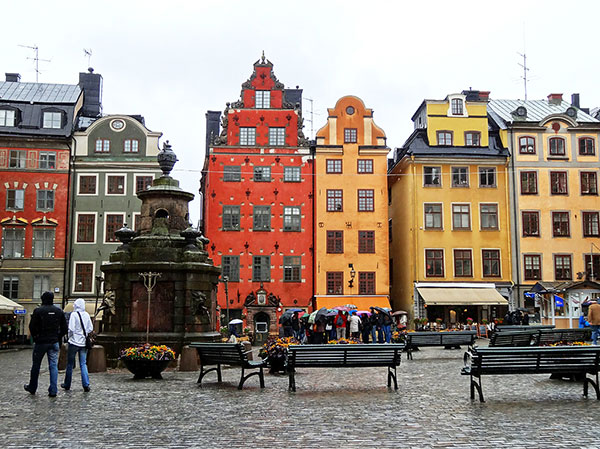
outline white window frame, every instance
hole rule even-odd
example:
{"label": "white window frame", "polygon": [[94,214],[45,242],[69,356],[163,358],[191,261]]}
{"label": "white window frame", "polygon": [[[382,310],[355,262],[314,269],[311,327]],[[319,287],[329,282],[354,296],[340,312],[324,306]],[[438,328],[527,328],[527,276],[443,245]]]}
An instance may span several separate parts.
{"label": "white window frame", "polygon": [[[77,195],[82,196],[98,196],[99,186],[99,174],[97,173],[87,173],[83,172],[85,173],[78,173],[77,178]],[[95,177],[96,179],[96,186],[95,193],[91,194],[92,193],[81,193],[80,190],[80,177],[82,176]]]}
{"label": "white window frame", "polygon": [[[44,226],[35,226],[33,230],[32,241],[32,259],[54,259],[56,254],[56,228],[52,227]],[[52,242],[52,257],[49,258],[45,257],[35,257],[36,247],[35,231],[54,231],[54,236]]]}
{"label": "white window frame", "polygon": [[[121,196],[123,197],[127,195],[127,190],[128,178],[127,173],[106,173],[105,176],[105,195],[109,197]],[[122,194],[118,193],[109,193],[108,190],[109,183],[108,181],[109,177],[113,177],[111,176],[122,176],[124,179],[124,185],[123,192]]]}
{"label": "white window frame", "polygon": [[[39,169],[50,170],[56,170],[57,168],[57,155],[55,151],[40,151],[38,155],[38,167]],[[46,165],[50,165],[50,160],[53,156],[53,167],[45,166],[47,167],[42,167],[42,156],[46,156],[46,160],[44,161]]]}
{"label": "white window frame", "polygon": [[[43,129],[62,129],[62,112],[52,111],[44,111],[43,114]],[[58,127],[56,122],[58,117]]]}
{"label": "white window frame", "polygon": [[0,109],[0,127],[13,127],[15,126],[16,118],[16,114],[14,110],[6,109]]}
{"label": "white window frame", "polygon": [[[75,211],[75,228],[73,240],[73,243],[79,245],[92,245],[96,244],[97,240],[98,215],[98,212],[92,211]],[[94,237],[93,241],[89,242],[77,242],[77,233],[78,219],[79,215],[95,215],[94,224],[94,234],[93,232]]]}
{"label": "white window frame", "polygon": [[[491,231],[496,232],[501,230],[500,221],[500,211],[499,202],[487,201],[483,201],[478,203],[479,217],[479,231]],[[497,227],[495,228],[482,228],[482,213],[481,209],[482,205],[495,205],[496,209]]]}
{"label": "white window frame", "polygon": [[255,109],[267,109],[271,108],[270,102],[271,96],[271,90],[255,90]]}
{"label": "white window frame", "polygon": [[[452,225],[451,229],[459,231],[472,231],[473,227],[472,208],[470,203],[458,202],[451,202],[451,208],[452,220],[451,218]],[[468,218],[469,222],[467,227],[455,227],[454,218],[454,206],[468,206]],[[460,216],[463,215],[461,210]]]}
{"label": "white window frame", "polygon": [[113,242],[109,241],[106,240],[107,234],[106,230],[107,224],[107,217],[110,215],[118,215],[122,216],[123,220],[123,223],[126,223],[126,212],[118,211],[113,212],[111,211],[105,211],[107,212],[103,212],[103,234],[102,243],[107,245],[114,244],[118,244],[122,243],[117,240],[117,241]]}
{"label": "white window frame", "polygon": [[[138,139],[132,139],[125,139],[123,143],[123,152],[126,153],[139,153],[139,149],[140,143]],[[129,142],[129,149],[127,149],[127,145]]]}
{"label": "white window frame", "polygon": [[[468,115],[466,103],[466,95],[460,94],[450,94],[452,95],[448,95],[448,105],[447,116],[450,117],[468,117]],[[452,111],[452,100],[456,100],[458,99],[462,100],[462,114],[453,114]]]}

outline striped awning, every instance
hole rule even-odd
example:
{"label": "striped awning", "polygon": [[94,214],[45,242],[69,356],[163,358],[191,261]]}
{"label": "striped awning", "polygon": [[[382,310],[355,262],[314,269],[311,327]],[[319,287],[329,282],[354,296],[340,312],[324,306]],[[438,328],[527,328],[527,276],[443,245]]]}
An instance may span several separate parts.
{"label": "striped awning", "polygon": [[426,304],[431,305],[488,305],[508,305],[508,300],[503,297],[495,288],[443,288],[417,287],[419,293],[424,300]]}

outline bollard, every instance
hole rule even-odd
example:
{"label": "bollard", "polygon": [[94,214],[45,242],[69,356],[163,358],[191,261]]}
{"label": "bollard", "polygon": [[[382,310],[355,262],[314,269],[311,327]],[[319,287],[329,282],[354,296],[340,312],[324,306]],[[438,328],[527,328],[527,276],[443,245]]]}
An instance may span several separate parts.
{"label": "bollard", "polygon": [[92,349],[88,351],[87,360],[87,364],[88,372],[91,373],[106,372],[106,357],[104,347],[100,345],[94,345]]}
{"label": "bollard", "polygon": [[58,366],[58,370],[63,371],[61,370],[66,370],[67,364],[67,355],[68,345],[69,344],[65,343],[60,345],[59,355]]}
{"label": "bollard", "polygon": [[183,346],[182,351],[180,357],[179,371],[197,371],[199,368],[197,350],[186,345],[187,346]]}

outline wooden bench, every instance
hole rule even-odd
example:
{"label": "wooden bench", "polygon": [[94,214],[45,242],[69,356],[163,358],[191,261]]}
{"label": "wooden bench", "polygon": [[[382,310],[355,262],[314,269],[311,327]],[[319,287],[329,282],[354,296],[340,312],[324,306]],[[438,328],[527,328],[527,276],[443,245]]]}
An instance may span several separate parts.
{"label": "wooden bench", "polygon": [[539,331],[538,336],[537,344],[540,345],[550,344],[562,342],[566,343],[583,342],[591,339],[591,329],[578,329],[544,329]]}
{"label": "wooden bench", "polygon": [[562,342],[566,343],[581,342],[591,339],[591,330],[587,329],[530,329],[519,331],[505,331],[492,334],[489,345],[490,347],[525,346],[539,346]]}
{"label": "wooden bench", "polygon": [[498,325],[494,327],[494,332],[512,331],[531,330],[554,329],[556,325]]}
{"label": "wooden bench", "polygon": [[396,367],[400,365],[401,359],[401,354],[406,345],[401,344],[339,344],[337,345],[292,345],[288,347],[289,390],[296,391],[295,374],[295,369],[300,367],[319,368],[349,368],[372,367],[388,367],[388,388],[393,380],[395,389],[398,390]]}
{"label": "wooden bench", "polygon": [[514,331],[496,332],[492,334],[490,338],[489,347],[518,347],[536,345],[538,340],[539,332],[538,330],[526,330],[524,331]]}
{"label": "wooden bench", "polygon": [[407,355],[408,359],[413,359],[412,353],[414,349],[423,346],[443,346],[447,348],[456,348],[460,349],[460,345],[473,345],[476,337],[476,331],[449,331],[447,332],[409,332],[405,335]]}
{"label": "wooden bench", "polygon": [[[465,365],[460,374],[470,376],[470,391],[471,399],[474,399],[475,388],[478,392],[480,401],[485,403],[482,391],[481,380],[482,375],[559,373],[565,375],[582,374],[584,381],[583,394],[586,398],[588,394],[588,384],[594,388],[598,400],[600,400],[600,394],[598,378],[600,359],[600,346],[587,346],[575,347],[571,346],[539,347],[529,347],[514,347],[470,348],[464,356]],[[587,376],[588,374],[595,375],[595,381]]]}
{"label": "wooden bench", "polygon": [[[217,371],[218,383],[222,382],[221,365],[227,365],[240,366],[242,370],[238,389],[242,389],[245,381],[250,377],[258,374],[260,382],[260,387],[264,389],[264,376],[263,369],[266,365],[265,360],[256,361],[248,360],[248,357],[241,343],[191,343],[190,347],[195,348],[199,356],[201,365],[201,372],[197,382],[201,385],[202,380],[205,375],[212,371]],[[259,370],[246,375],[245,370],[250,369],[257,369]],[[206,369],[212,365],[216,365],[216,367]]]}

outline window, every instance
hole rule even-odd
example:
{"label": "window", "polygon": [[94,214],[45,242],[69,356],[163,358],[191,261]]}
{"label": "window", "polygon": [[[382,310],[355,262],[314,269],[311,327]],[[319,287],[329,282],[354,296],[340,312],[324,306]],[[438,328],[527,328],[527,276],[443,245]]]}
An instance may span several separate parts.
{"label": "window", "polygon": [[343,231],[327,231],[327,253],[343,253]]}
{"label": "window", "polygon": [[375,272],[358,272],[359,286],[359,295],[375,295]]}
{"label": "window", "polygon": [[3,228],[3,252],[2,254],[4,258],[24,258],[24,252],[25,229],[19,228]]}
{"label": "window", "polygon": [[469,185],[468,167],[451,167],[452,179],[452,187],[468,187]]}
{"label": "window", "polygon": [[55,194],[54,190],[37,190],[37,203],[36,210],[41,211],[50,211],[54,210],[54,198]]}
{"label": "window", "polygon": [[535,154],[536,152],[535,144],[535,140],[533,137],[525,136],[519,138],[519,152],[522,154]]}
{"label": "window", "polygon": [[79,243],[91,243],[95,241],[95,221],[96,217],[95,214],[77,214],[77,237],[76,241]]}
{"label": "window", "polygon": [[483,277],[500,277],[500,250],[482,250],[483,270]]}
{"label": "window", "polygon": [[256,182],[270,182],[271,180],[271,168],[267,166],[255,166],[254,169],[254,173],[253,180]]}
{"label": "window", "polygon": [[139,141],[136,139],[128,139],[124,140],[124,149],[123,147],[124,152],[129,153],[137,153],[139,150]]}
{"label": "window", "polygon": [[77,263],[75,266],[75,285],[74,292],[91,292],[92,290],[93,269],[94,267],[92,263]]}
{"label": "window", "polygon": [[43,128],[58,129],[62,127],[61,123],[62,119],[62,112],[43,112]]}
{"label": "window", "polygon": [[598,195],[597,178],[597,172],[581,172],[580,176],[581,182],[581,195]]}
{"label": "window", "polygon": [[239,281],[240,256],[222,256],[221,262],[222,272],[223,277],[227,276],[229,282],[239,282]]}
{"label": "window", "polygon": [[96,194],[97,182],[97,177],[93,175],[87,176],[89,175],[83,175],[79,177],[79,194]]}
{"label": "window", "polygon": [[235,206],[223,205],[222,227],[224,231],[240,231],[240,206]]}
{"label": "window", "polygon": [[463,115],[463,100],[461,99],[452,99],[451,102],[451,107],[452,115]]}
{"label": "window", "polygon": [[437,131],[437,141],[438,145],[443,146],[451,146],[452,144],[452,132],[450,131]]}
{"label": "window", "polygon": [[9,157],[9,168],[26,168],[27,155],[25,150],[10,150]]}
{"label": "window", "polygon": [[472,254],[471,250],[454,249],[454,273],[456,277],[473,277],[472,262]]}
{"label": "window", "polygon": [[327,294],[329,295],[343,295],[343,272],[326,272]]}
{"label": "window", "polygon": [[553,234],[554,237],[567,237],[570,235],[569,224],[569,212],[552,212]]}
{"label": "window", "polygon": [[599,212],[583,212],[583,233],[584,237],[600,237],[599,226]]}
{"label": "window", "polygon": [[107,175],[107,194],[112,195],[110,194],[117,195],[125,195],[125,177],[120,175]]}
{"label": "window", "polygon": [[358,253],[375,253],[375,231],[358,231]]}
{"label": "window", "polygon": [[572,280],[571,259],[571,255],[554,255],[555,280]]}
{"label": "window", "polygon": [[522,212],[522,219],[523,235],[524,237],[533,236],[539,236],[539,212],[535,211],[528,211],[526,212]]}
{"label": "window", "polygon": [[253,256],[253,282],[258,282],[263,281],[270,282],[270,256]]}
{"label": "window", "polygon": [[33,292],[33,298],[36,299],[41,298],[42,293],[52,290],[50,288],[50,276],[46,275],[34,275]]}
{"label": "window", "polygon": [[359,174],[368,173],[373,173],[373,160],[371,159],[359,159],[357,162],[357,171]]}
{"label": "window", "polygon": [[241,180],[241,166],[224,166],[223,169],[224,170],[223,175],[223,181],[226,182],[240,182]]}
{"label": "window", "polygon": [[465,132],[465,145],[468,146],[480,146],[480,132],[476,132],[468,131],[470,132]]}
{"label": "window", "polygon": [[521,185],[521,194],[524,195],[533,194],[537,194],[537,172],[533,171],[521,171],[520,175]]}
{"label": "window", "polygon": [[240,127],[239,136],[240,136],[240,140],[239,144],[245,146],[252,145],[256,145],[256,127]]}
{"label": "window", "polygon": [[253,206],[253,231],[269,231],[271,228],[271,206]]}
{"label": "window", "polygon": [[55,238],[55,229],[34,229],[33,234],[33,257],[38,258],[54,258]]}
{"label": "window", "polygon": [[562,171],[558,172],[553,171],[550,172],[551,194],[556,195],[568,195],[567,176],[567,172]]}
{"label": "window", "polygon": [[301,231],[301,211],[299,206],[285,206],[283,209],[283,231]]}
{"label": "window", "polygon": [[284,168],[284,179],[283,177],[284,182],[300,182],[301,180],[301,171],[300,167],[287,166],[285,167]]}
{"label": "window", "polygon": [[479,181],[480,187],[496,187],[496,168],[492,167],[479,167]]}
{"label": "window", "polygon": [[3,276],[3,296],[12,300],[18,299],[19,280],[19,276]]}
{"label": "window", "polygon": [[56,153],[54,152],[40,152],[39,155],[39,169],[49,169],[53,170],[56,169]]}
{"label": "window", "polygon": [[15,111],[13,110],[0,110],[0,126],[15,126]]}
{"label": "window", "polygon": [[105,219],[105,242],[110,243],[119,242],[119,239],[115,236],[115,232],[119,229],[123,227],[124,219],[123,214],[106,214]]}
{"label": "window", "polygon": [[357,143],[357,129],[355,128],[345,128],[344,131],[344,143]]}
{"label": "window", "polygon": [[327,189],[327,211],[332,212],[341,212],[343,209],[343,190],[331,190]]}
{"label": "window", "polygon": [[285,146],[285,127],[269,127],[269,145],[276,146]]}
{"label": "window", "polygon": [[524,276],[525,280],[541,280],[541,255],[524,255]]}
{"label": "window", "polygon": [[[594,155],[595,153],[595,146],[594,139],[585,137],[586,138],[580,138],[579,141],[579,155]],[[1,120],[0,123],[1,125]]]}
{"label": "window", "polygon": [[467,204],[452,204],[453,224],[453,230],[466,230],[470,229],[470,206]]}
{"label": "window", "polygon": [[140,176],[136,176],[135,181],[136,189],[136,193],[146,190],[150,187],[152,186],[152,181],[153,183],[154,177],[151,175],[144,175]]}
{"label": "window", "polygon": [[597,280],[600,276],[600,254],[585,254],[585,264],[586,274],[589,279],[593,278]]}
{"label": "window", "polygon": [[498,204],[480,204],[480,225],[482,230],[498,230]]}
{"label": "window", "polygon": [[358,211],[374,211],[374,190],[370,189],[358,189]]}
{"label": "window", "polygon": [[423,167],[424,177],[424,186],[441,186],[441,167]]}
{"label": "window", "polygon": [[444,277],[444,271],[443,250],[426,250],[425,254],[426,256],[426,277]]}
{"label": "window", "polygon": [[24,210],[24,198],[25,190],[21,189],[7,189],[7,199],[6,208],[9,210]]}
{"label": "window", "polygon": [[301,258],[298,256],[283,256],[284,282],[301,282]]}
{"label": "window", "polygon": [[554,137],[549,139],[549,152],[550,156],[565,156],[565,140],[562,138],[558,137]]}
{"label": "window", "polygon": [[265,109],[270,108],[270,91],[262,90],[259,90],[255,91],[255,106],[256,108]]}
{"label": "window", "polygon": [[326,171],[328,174],[337,173],[342,173],[342,160],[338,159],[327,159],[326,162]]}
{"label": "window", "polygon": [[105,153],[110,152],[110,141],[107,139],[97,139],[96,141],[95,152],[98,153]]}
{"label": "window", "polygon": [[442,229],[442,204],[432,203],[427,203],[424,205],[425,223],[425,229]]}

